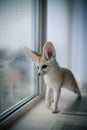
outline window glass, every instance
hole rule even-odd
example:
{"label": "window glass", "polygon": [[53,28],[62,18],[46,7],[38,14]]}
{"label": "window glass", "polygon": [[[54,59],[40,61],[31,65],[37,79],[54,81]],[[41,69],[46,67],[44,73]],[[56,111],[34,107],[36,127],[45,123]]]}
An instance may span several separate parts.
{"label": "window glass", "polygon": [[33,98],[34,97],[39,94],[38,83],[38,79],[35,73],[34,66],[32,62],[28,59],[24,53],[23,48],[26,47],[27,47],[33,50],[37,50],[38,47],[39,33],[37,33],[39,29],[39,0],[13,0],[2,0],[4,1],[0,1],[0,114],[2,114],[7,111],[11,108],[17,104],[18,104],[28,98],[29,99]]}

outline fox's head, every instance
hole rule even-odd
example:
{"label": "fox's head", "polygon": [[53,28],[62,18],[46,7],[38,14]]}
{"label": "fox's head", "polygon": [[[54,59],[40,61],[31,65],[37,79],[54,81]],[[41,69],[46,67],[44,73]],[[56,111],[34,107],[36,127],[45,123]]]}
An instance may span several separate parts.
{"label": "fox's head", "polygon": [[44,44],[42,53],[39,53],[26,48],[25,47],[24,51],[28,57],[32,58],[31,59],[36,65],[38,71],[38,75],[42,75],[46,74],[54,67],[56,60],[55,61],[56,56],[56,52],[54,47],[52,43],[50,42],[48,42]]}

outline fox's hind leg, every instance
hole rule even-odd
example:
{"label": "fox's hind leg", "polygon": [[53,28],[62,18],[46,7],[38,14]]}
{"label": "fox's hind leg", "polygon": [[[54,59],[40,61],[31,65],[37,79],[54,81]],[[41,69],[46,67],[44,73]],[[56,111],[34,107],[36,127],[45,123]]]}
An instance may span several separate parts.
{"label": "fox's hind leg", "polygon": [[79,101],[81,99],[81,95],[78,85],[76,85],[74,90],[74,94],[75,93],[78,95],[77,98]]}
{"label": "fox's hind leg", "polygon": [[72,85],[71,86],[69,89],[76,94],[77,94],[77,99],[80,100],[81,99],[81,95],[80,90],[77,83]]}
{"label": "fox's hind leg", "polygon": [[70,90],[76,94],[77,94],[77,99],[80,100],[81,98],[81,94],[77,83],[73,84],[72,84],[68,86],[65,87]]}

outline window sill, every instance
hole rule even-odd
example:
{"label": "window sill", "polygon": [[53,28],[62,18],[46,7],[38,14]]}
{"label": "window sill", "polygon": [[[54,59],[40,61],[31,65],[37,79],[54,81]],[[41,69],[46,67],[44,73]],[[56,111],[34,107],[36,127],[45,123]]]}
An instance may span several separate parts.
{"label": "window sill", "polygon": [[[15,123],[10,125],[12,126],[10,126],[5,130],[19,130],[17,129],[22,130],[57,130],[61,127],[59,126],[63,126],[64,123],[69,123],[67,124],[74,123],[74,125],[77,121],[78,125],[85,125],[87,126],[86,116],[80,116],[72,115],[74,116],[70,115],[65,115],[60,112],[56,114],[52,114],[50,110],[49,111],[45,105],[45,101],[43,100],[38,100],[39,102],[33,107],[32,108],[30,111],[26,111],[28,112],[23,115],[25,116],[23,116],[19,119],[14,122]],[[57,128],[56,126],[57,124]],[[63,109],[63,106],[62,107]]]}
{"label": "window sill", "polygon": [[6,128],[13,123],[22,116],[24,115],[22,114],[24,114],[28,111],[41,100],[42,97],[39,95],[37,96],[33,99],[20,108],[15,112],[8,117],[0,123],[0,129]]}

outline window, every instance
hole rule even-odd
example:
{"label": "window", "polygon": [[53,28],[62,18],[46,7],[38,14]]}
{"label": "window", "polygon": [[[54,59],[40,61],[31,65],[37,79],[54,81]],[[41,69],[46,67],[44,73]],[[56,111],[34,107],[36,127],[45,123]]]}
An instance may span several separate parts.
{"label": "window", "polygon": [[40,45],[38,45],[39,41],[39,22],[40,9],[39,4],[40,6],[39,0],[12,0],[14,1],[8,0],[2,0],[4,1],[0,1],[0,111],[1,121],[7,116],[21,106],[32,99],[39,94],[38,77],[37,77],[33,63],[26,57],[23,51],[23,47],[27,47],[33,50],[37,50],[38,51]]}

